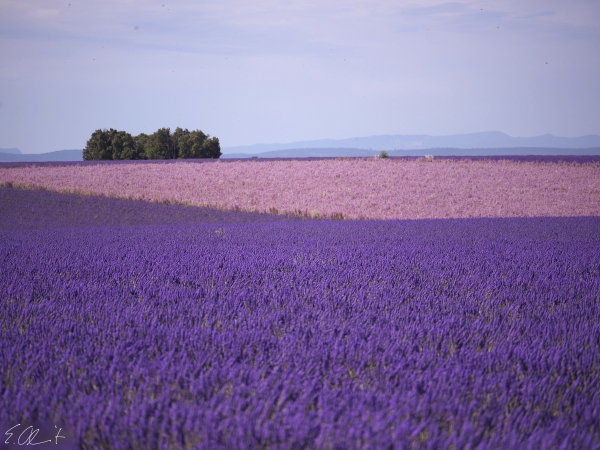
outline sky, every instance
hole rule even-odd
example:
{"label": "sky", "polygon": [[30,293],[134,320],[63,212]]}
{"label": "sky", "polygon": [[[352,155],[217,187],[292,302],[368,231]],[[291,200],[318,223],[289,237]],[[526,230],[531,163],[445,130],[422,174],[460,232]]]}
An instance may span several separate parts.
{"label": "sky", "polygon": [[496,130],[522,137],[550,134],[571,137],[600,133],[600,1],[596,0],[505,0],[440,2],[436,1],[336,0],[281,1],[261,0],[216,0],[188,1],[112,0],[104,1],[0,0],[0,148],[16,147],[27,153],[83,148],[93,131],[102,127],[149,134],[161,127],[199,129],[220,139],[221,147],[254,144],[389,134],[417,134],[446,135]]}

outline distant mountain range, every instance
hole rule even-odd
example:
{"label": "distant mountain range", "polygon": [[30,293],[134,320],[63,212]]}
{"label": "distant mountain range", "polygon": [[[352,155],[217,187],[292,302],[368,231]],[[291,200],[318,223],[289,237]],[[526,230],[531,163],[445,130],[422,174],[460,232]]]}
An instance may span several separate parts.
{"label": "distant mountain range", "polygon": [[[477,156],[540,155],[600,155],[600,147],[578,149],[538,147],[515,147],[511,148],[480,148],[470,149],[448,148],[437,148],[418,150],[394,150],[386,151],[389,156],[423,156],[427,155],[438,156]],[[306,148],[302,149],[296,149],[272,151],[254,154],[240,153],[223,154],[221,159],[236,159],[257,157],[262,158],[291,158],[314,157],[371,157],[380,155],[380,151],[351,148]]]}
{"label": "distant mountain range", "polygon": [[15,148],[10,149],[0,149],[0,162],[33,162],[56,161],[83,161],[82,150],[63,150],[37,154],[22,154],[19,149]]}
{"label": "distant mountain range", "polygon": [[15,154],[21,154],[21,151],[17,148],[0,148],[0,152],[2,153]]}
{"label": "distant mountain range", "polygon": [[421,150],[439,148],[466,149],[487,149],[535,147],[542,148],[566,148],[575,149],[600,147],[600,135],[590,135],[572,138],[558,137],[548,134],[527,138],[513,137],[501,132],[482,132],[477,133],[443,136],[417,135],[387,135],[360,137],[339,140],[327,139],[323,140],[303,141],[281,144],[258,144],[245,146],[225,147],[221,150],[225,155],[245,153],[251,155],[282,150],[313,149],[340,148],[351,149],[366,149],[375,151],[408,150]]}

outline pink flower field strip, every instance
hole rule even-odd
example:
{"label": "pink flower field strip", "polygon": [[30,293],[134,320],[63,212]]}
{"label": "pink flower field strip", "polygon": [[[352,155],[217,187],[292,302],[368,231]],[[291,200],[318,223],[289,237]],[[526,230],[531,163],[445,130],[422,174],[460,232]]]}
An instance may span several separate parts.
{"label": "pink flower field strip", "polygon": [[427,162],[413,160],[351,159],[347,160],[287,161],[245,161],[205,163],[180,162],[168,164],[108,164],[89,166],[46,166],[0,169],[0,184],[24,187],[33,187],[65,192],[81,192],[100,195],[251,211],[305,214],[316,217],[332,217],[386,219],[564,216],[600,216],[600,164],[565,164],[498,161],[442,160]]}

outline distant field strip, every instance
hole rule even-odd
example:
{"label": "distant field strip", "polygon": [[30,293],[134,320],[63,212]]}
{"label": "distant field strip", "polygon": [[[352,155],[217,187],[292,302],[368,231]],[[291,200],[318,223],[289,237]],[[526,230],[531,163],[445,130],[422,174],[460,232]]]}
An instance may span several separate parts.
{"label": "distant field strip", "polygon": [[317,217],[401,219],[492,217],[581,216],[600,216],[600,164],[528,163],[508,161],[438,160],[427,162],[421,160],[345,159],[339,160],[254,162],[254,161],[218,162],[207,164],[185,162],[170,164],[119,164],[68,166],[39,166],[0,169],[0,184],[18,187],[44,188],[54,191],[83,193],[212,207],[220,209],[307,215]]}

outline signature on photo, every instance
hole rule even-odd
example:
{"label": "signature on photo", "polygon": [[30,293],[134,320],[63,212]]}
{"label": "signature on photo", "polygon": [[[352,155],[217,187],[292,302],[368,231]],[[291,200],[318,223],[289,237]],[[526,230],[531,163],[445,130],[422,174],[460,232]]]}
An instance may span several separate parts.
{"label": "signature on photo", "polygon": [[[55,426],[56,432],[52,439],[41,440],[44,438],[42,437],[38,438],[37,436],[40,431],[40,429],[29,426],[21,430],[20,428],[21,424],[19,423],[8,429],[5,433],[7,437],[3,444],[16,444],[21,446],[26,445],[34,445],[49,444],[47,443],[58,445],[60,440],[66,438],[60,434],[62,429]],[[49,432],[46,437],[52,436]]]}

